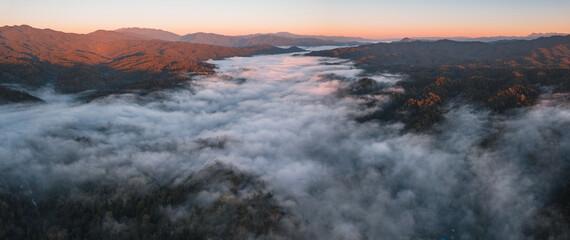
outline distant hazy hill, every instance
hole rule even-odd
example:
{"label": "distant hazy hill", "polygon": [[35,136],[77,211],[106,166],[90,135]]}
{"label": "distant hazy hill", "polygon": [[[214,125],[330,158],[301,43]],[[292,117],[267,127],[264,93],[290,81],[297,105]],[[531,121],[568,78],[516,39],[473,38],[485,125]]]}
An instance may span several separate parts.
{"label": "distant hazy hill", "polygon": [[181,36],[174,33],[158,29],[140,28],[123,28],[115,30],[114,29],[115,32],[131,34],[141,36],[148,39],[155,39],[169,41],[177,41],[179,40]]}
{"label": "distant hazy hill", "polygon": [[[203,32],[188,34],[183,36],[170,32],[158,29],[140,28],[122,28],[113,31],[130,35],[131,38],[142,39],[153,39],[169,41],[179,41],[208,44],[223,46],[241,47],[246,46],[252,46],[256,44],[277,46],[292,45],[306,46],[325,45],[357,45],[360,43],[368,43],[381,41],[377,39],[369,39],[358,37],[336,36],[312,35],[300,35],[287,32],[248,34],[250,35],[229,36],[212,33],[203,33]],[[541,37],[562,36],[569,35],[562,33],[533,33],[527,36],[504,36],[482,37],[475,38],[469,37],[416,37],[404,38],[408,41],[416,40],[429,41],[445,40],[464,41],[473,41],[488,42],[518,40],[533,40]],[[383,39],[383,42],[399,41],[397,39]]]}
{"label": "distant hazy hill", "polygon": [[242,38],[232,36],[228,36],[211,33],[205,33],[199,32],[201,33],[197,33],[189,34],[185,35],[180,38],[179,41],[196,43],[209,44],[221,46],[234,46],[239,45],[239,43]]}
{"label": "distant hazy hill", "polygon": [[283,32],[274,34],[258,34],[239,36],[229,36],[211,33],[205,33],[201,32],[180,36],[176,34],[162,30],[142,28],[122,28],[114,31],[118,33],[124,34],[123,37],[127,37],[133,39],[153,39],[169,41],[177,41],[215,45],[219,46],[236,47],[246,47],[260,45],[285,46],[310,46],[333,45],[356,45],[360,41],[366,40],[361,38],[343,37],[311,36],[297,35]]}
{"label": "distant hazy hill", "polygon": [[147,40],[139,35],[127,34],[111,31],[98,31],[88,34],[65,33],[47,29],[38,29],[25,26],[0,27],[0,83],[14,83],[29,87],[39,87],[50,83],[58,90],[64,92],[76,92],[94,89],[120,89],[129,84],[138,84],[136,88],[141,89],[169,85],[169,80],[179,78],[180,74],[191,72],[213,72],[213,66],[203,62],[204,60],[236,56],[245,56],[255,54],[282,53],[302,50],[293,48],[285,49],[268,46],[260,46],[244,48],[227,47],[181,42],[173,42],[158,40]]}
{"label": "distant hazy hill", "polygon": [[533,40],[504,41],[495,43],[473,42],[461,42],[449,40],[427,41],[416,41],[410,40],[388,43],[380,43],[357,47],[336,49],[327,51],[313,52],[309,55],[340,57],[353,59],[363,66],[376,67],[401,65],[420,66],[458,65],[471,64],[501,66],[547,67],[570,68],[570,36],[555,36],[551,37],[543,37]]}
{"label": "distant hazy hill", "polygon": [[469,41],[492,42],[499,41],[522,40],[533,40],[541,37],[564,36],[569,35],[562,33],[533,33],[527,36],[505,36],[483,37],[479,37],[475,38],[467,37],[424,37],[420,38],[416,37],[408,38],[406,39],[420,40],[435,41],[444,39],[458,41]]}
{"label": "distant hazy hill", "polygon": [[289,46],[293,45],[300,46],[308,46],[331,45],[345,45],[345,43],[337,42],[329,40],[325,40],[314,38],[291,38],[275,36],[267,35],[258,36],[243,40],[242,43],[246,46],[252,46],[256,45],[265,44],[280,46]]}
{"label": "distant hazy hill", "polygon": [[340,42],[376,42],[377,40],[361,38],[359,37],[355,37],[335,36],[313,35],[299,35],[287,32],[279,32],[277,33],[261,34],[257,34],[245,35],[242,37],[250,38],[263,35],[282,37],[298,39],[299,38],[314,38],[318,39],[325,40]]}
{"label": "distant hazy hill", "polygon": [[195,33],[182,36],[179,41],[208,44],[223,46],[241,47],[250,46],[261,45],[284,46],[308,46],[331,45],[346,45],[346,43],[320,39],[316,38],[297,38],[283,37],[265,34],[254,36],[228,36],[210,33]]}

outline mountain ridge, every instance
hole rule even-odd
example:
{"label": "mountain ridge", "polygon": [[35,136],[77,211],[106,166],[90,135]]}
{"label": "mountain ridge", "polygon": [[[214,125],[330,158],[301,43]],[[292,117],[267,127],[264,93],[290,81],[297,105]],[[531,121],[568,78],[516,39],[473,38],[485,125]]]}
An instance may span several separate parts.
{"label": "mountain ridge", "polygon": [[142,39],[138,36],[110,31],[101,30],[86,34],[67,33],[48,29],[38,29],[27,26],[0,27],[0,84],[20,84],[26,87],[36,88],[51,84],[58,91],[66,93],[75,93],[88,90],[122,89],[126,87],[134,89],[154,89],[158,87],[171,87],[176,83],[189,80],[183,74],[191,72],[214,72],[214,66],[203,61],[210,59],[216,59],[237,56],[248,56],[256,54],[270,54],[303,51],[297,48],[284,49],[265,45],[245,48],[227,47],[193,43]]}
{"label": "mountain ridge", "polygon": [[116,32],[132,34],[151,39],[155,39],[169,41],[177,41],[179,40],[181,36],[177,34],[163,30],[159,29],[144,28],[134,27],[131,27],[127,28],[122,28],[114,30],[112,30]]}
{"label": "mountain ridge", "polygon": [[420,41],[434,41],[443,40],[448,39],[446,40],[477,42],[493,42],[502,41],[525,40],[533,40],[541,37],[564,36],[570,35],[570,34],[566,33],[532,33],[525,36],[500,36],[478,37],[464,37],[460,36],[452,37],[406,37],[403,39],[408,39]]}
{"label": "mountain ridge", "polygon": [[[367,121],[378,120],[403,122],[405,131],[431,131],[433,126],[445,120],[445,107],[448,102],[464,101],[500,114],[516,108],[535,105],[540,94],[549,92],[567,94],[570,90],[570,36],[553,36],[527,40],[502,41],[493,43],[479,42],[462,42],[450,40],[426,41],[408,40],[396,42],[371,44],[363,46],[311,52],[306,55],[344,58],[354,61],[356,67],[364,69],[368,75],[386,72],[400,74],[406,78],[397,85],[404,90],[392,94],[390,104],[379,108],[374,112],[359,119],[359,121]],[[376,106],[373,101],[369,106]]]}
{"label": "mountain ridge", "polygon": [[262,35],[266,35],[282,37],[295,38],[315,38],[319,39],[326,40],[341,42],[374,42],[378,40],[374,39],[368,39],[359,37],[341,36],[337,36],[315,35],[301,35],[288,32],[279,32],[275,33],[259,33],[255,34],[241,35],[243,37],[249,38]]}
{"label": "mountain ridge", "polygon": [[229,36],[212,33],[204,33],[200,32],[198,33],[188,34],[181,37],[179,41],[198,43],[210,44],[222,46],[241,47],[260,45],[289,46],[309,46],[332,45],[345,45],[349,44],[356,45],[357,43],[338,42],[330,40],[326,40],[315,38],[293,38],[270,35],[266,34],[248,37],[240,36]]}
{"label": "mountain ridge", "polygon": [[522,40],[504,41],[493,43],[470,41],[466,42],[450,40],[422,41],[407,39],[403,41],[387,43],[379,43],[361,46],[314,52],[307,54],[314,56],[326,56],[352,59],[365,68],[378,68],[401,65],[419,66],[460,65],[470,64],[500,66],[545,67],[570,68],[570,36],[554,36],[550,37],[542,37],[532,40]]}
{"label": "mountain ridge", "polygon": [[234,47],[245,47],[259,45],[288,46],[308,46],[331,45],[356,45],[360,42],[370,42],[375,40],[366,39],[357,37],[332,36],[314,35],[300,35],[284,32],[261,34],[240,35],[232,36],[214,33],[199,32],[181,35],[159,29],[143,28],[131,27],[133,28],[121,28],[112,31],[129,34],[133,37],[151,39],[155,39],[169,41],[177,41]]}

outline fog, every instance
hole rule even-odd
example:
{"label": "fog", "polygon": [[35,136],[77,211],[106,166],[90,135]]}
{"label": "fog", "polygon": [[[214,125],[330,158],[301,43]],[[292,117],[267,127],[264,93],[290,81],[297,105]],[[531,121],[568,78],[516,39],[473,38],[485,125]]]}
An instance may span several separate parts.
{"label": "fog", "polygon": [[[210,62],[218,66],[217,75],[198,77],[181,89],[165,91],[143,96],[124,94],[82,103],[46,90],[39,91],[47,104],[16,104],[0,106],[0,172],[0,191],[21,191],[33,198],[36,193],[61,185],[73,186],[85,181],[127,181],[138,176],[148,176],[163,185],[176,184],[216,162],[224,163],[262,179],[292,220],[306,223],[292,231],[321,239],[516,239],[524,238],[524,229],[535,224],[533,217],[548,201],[552,189],[565,180],[570,154],[570,105],[556,102],[562,98],[547,97],[534,107],[516,110],[506,116],[500,116],[466,103],[456,102],[446,107],[445,122],[438,124],[433,134],[402,133],[403,124],[379,122],[358,123],[355,118],[373,110],[362,107],[365,98],[338,94],[364,73],[349,62],[339,59],[286,55],[238,57]],[[369,76],[390,89],[401,78],[394,75]],[[367,96],[388,102],[388,96]],[[480,144],[486,139],[491,144]]]}

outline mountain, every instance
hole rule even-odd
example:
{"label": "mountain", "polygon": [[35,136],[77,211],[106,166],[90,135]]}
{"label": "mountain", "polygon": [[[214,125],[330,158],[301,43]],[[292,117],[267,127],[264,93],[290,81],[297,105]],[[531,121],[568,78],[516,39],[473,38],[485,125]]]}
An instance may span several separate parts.
{"label": "mountain", "polygon": [[314,38],[292,38],[275,36],[267,35],[260,35],[252,38],[244,39],[239,43],[245,46],[251,46],[269,44],[267,45],[284,46],[312,46],[333,45],[344,45],[346,44],[329,40],[325,40]]}
{"label": "mountain", "polygon": [[181,36],[174,33],[158,29],[140,28],[135,28],[137,27],[133,28],[123,28],[115,30],[113,31],[120,33],[136,35],[140,36],[147,39],[153,39],[169,41],[177,41],[179,40]]}
{"label": "mountain", "polygon": [[208,44],[223,46],[238,47],[243,47],[261,45],[284,46],[311,46],[334,45],[357,45],[354,43],[338,42],[330,40],[326,40],[315,38],[295,38],[275,36],[268,34],[241,36],[228,36],[210,33],[195,33],[182,36],[179,40],[185,42]]}
{"label": "mountain", "polygon": [[87,34],[66,33],[47,29],[38,29],[25,26],[0,27],[0,84],[19,84],[25,87],[35,88],[47,85],[53,85],[57,91],[68,93],[75,93],[88,90],[129,89],[140,89],[145,90],[163,87],[171,87],[181,81],[188,80],[181,75],[191,72],[213,72],[214,66],[204,62],[205,60],[222,58],[234,56],[247,56],[255,54],[270,54],[303,51],[295,48],[285,49],[268,46],[259,46],[243,48],[226,47],[182,42],[174,42],[159,40],[146,40],[137,35],[120,33],[113,31],[98,31]]}
{"label": "mountain", "polygon": [[541,37],[564,36],[569,35],[562,33],[533,33],[527,36],[505,36],[483,37],[478,37],[474,38],[470,37],[446,37],[448,38],[440,37],[413,37],[408,39],[428,41],[434,41],[448,39],[446,40],[463,41],[469,41],[492,42],[501,41],[524,40],[533,40]]}
{"label": "mountain", "polygon": [[[371,42],[375,40],[352,37],[309,35],[298,35],[285,32],[266,34],[257,34],[238,36],[229,36],[212,33],[207,33],[199,32],[182,36],[166,31],[158,29],[138,28],[123,28],[112,31],[120,34],[123,38],[143,40],[142,39],[150,40],[154,39],[168,41],[178,41],[232,47],[246,47],[258,45],[287,46],[311,46],[334,45],[357,45],[361,42]],[[99,32],[108,32],[100,30],[92,34],[102,34]]]}
{"label": "mountain", "polygon": [[[383,120],[388,121],[400,121],[404,123],[406,131],[428,131],[436,124],[445,120],[445,106],[450,102],[466,102],[499,114],[507,112],[515,108],[530,106],[536,103],[541,93],[553,93],[566,95],[570,93],[570,36],[552,36],[529,40],[500,41],[491,43],[479,42],[461,42],[449,40],[427,41],[415,41],[411,39],[389,43],[380,43],[363,46],[312,52],[307,55],[337,57],[353,60],[357,67],[365,69],[369,73],[388,72],[401,74],[407,79],[397,84],[403,91],[393,93],[389,104],[372,113],[360,118],[359,121]],[[377,91],[375,84],[360,84],[369,92]],[[371,102],[371,107],[376,104]]]}
{"label": "mountain", "polygon": [[114,31],[100,30],[99,30],[92,32],[85,35],[90,38],[94,41],[110,42],[124,40],[150,40],[145,37],[140,35],[119,33]]}
{"label": "mountain", "polygon": [[213,45],[224,46],[236,46],[241,45],[240,42],[243,39],[239,37],[221,35],[212,33],[206,33],[198,32],[200,33],[189,34],[182,36],[179,41],[195,43],[209,44]]}
{"label": "mountain", "polygon": [[272,35],[283,37],[298,38],[314,38],[333,41],[342,42],[376,42],[377,40],[372,39],[368,39],[357,37],[336,36],[313,35],[300,35],[294,34],[287,32],[279,32]]}
{"label": "mountain", "polygon": [[419,66],[462,65],[470,64],[494,66],[546,67],[563,68],[570,68],[570,36],[554,36],[552,37],[543,37],[533,40],[521,40],[490,43],[480,42],[462,42],[449,40],[427,41],[416,41],[409,39],[403,41],[388,43],[381,43],[349,48],[345,48],[309,53],[309,55],[347,58],[355,60],[364,67],[377,68],[400,65]]}
{"label": "mountain", "polygon": [[300,35],[287,32],[277,32],[279,33],[258,34],[244,35],[241,37],[250,38],[263,35],[273,36],[298,39],[296,38],[314,38],[324,40],[340,42],[377,42],[377,40],[372,39],[368,39],[357,37],[334,36],[314,35]]}

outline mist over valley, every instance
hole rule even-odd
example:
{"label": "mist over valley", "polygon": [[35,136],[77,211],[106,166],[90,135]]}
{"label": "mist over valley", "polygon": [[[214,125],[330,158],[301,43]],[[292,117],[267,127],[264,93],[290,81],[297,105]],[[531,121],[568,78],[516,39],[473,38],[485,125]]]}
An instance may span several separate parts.
{"label": "mist over valley", "polygon": [[[168,32],[123,31],[75,34],[23,27],[4,27],[0,32],[0,172],[0,238],[7,239],[567,239],[570,233],[569,206],[570,180],[567,173],[570,161],[569,36],[557,36],[511,42],[401,41],[340,48],[328,38],[302,47],[277,47],[254,43],[233,45],[181,42]],[[305,37],[281,33],[278,37],[300,40]],[[139,37],[149,33],[161,35],[162,40]]]}

